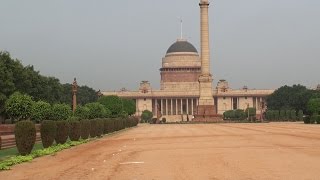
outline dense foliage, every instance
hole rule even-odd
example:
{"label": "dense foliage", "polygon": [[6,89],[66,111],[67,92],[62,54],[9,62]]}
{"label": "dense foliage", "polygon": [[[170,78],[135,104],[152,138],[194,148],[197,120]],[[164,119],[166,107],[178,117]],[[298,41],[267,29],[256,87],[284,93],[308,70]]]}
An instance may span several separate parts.
{"label": "dense foliage", "polygon": [[134,100],[128,99],[122,99],[123,105],[123,111],[127,113],[129,115],[133,115],[136,111],[136,105]]}
{"label": "dense foliage", "polygon": [[270,110],[293,109],[297,111],[301,109],[304,113],[308,113],[310,115],[313,113],[309,111],[308,112],[307,105],[310,99],[316,98],[320,98],[320,92],[318,91],[308,89],[304,86],[300,85],[293,85],[292,87],[288,86],[283,86],[276,90],[274,93],[267,97],[267,102],[269,111]]}
{"label": "dense foliage", "polygon": [[6,112],[9,116],[12,119],[17,121],[25,119],[29,119],[31,116],[33,103],[34,103],[31,97],[31,96],[19,93],[20,92],[15,92],[15,93],[11,95],[7,101],[5,102],[5,106]]}
{"label": "dense foliage", "polygon": [[42,143],[44,148],[46,148],[52,145],[55,139],[56,135],[57,128],[56,123],[55,121],[49,120],[45,120],[41,122],[41,126],[40,130]]}
{"label": "dense foliage", "polygon": [[80,120],[89,118],[89,113],[90,109],[89,108],[84,106],[78,105],[76,108],[74,115],[75,116],[79,118]]}
{"label": "dense foliage", "polygon": [[[41,100],[47,102],[51,104],[58,103],[65,103],[70,104],[72,96],[71,95],[71,84],[61,84],[57,78],[51,77],[47,77],[42,75],[37,71],[35,71],[33,66],[23,66],[19,60],[12,59],[9,53],[0,51],[0,115],[4,115],[5,110],[4,106],[6,101],[14,92],[18,91],[24,94],[27,94],[33,97],[35,101]],[[82,104],[83,105],[97,100],[97,95],[95,90],[86,86],[79,86],[78,89],[77,100],[78,104]]]}
{"label": "dense foliage", "polygon": [[98,99],[98,102],[106,107],[106,109],[109,109],[111,113],[111,117],[119,117],[123,112],[123,103],[121,98],[117,96],[103,96]]}
{"label": "dense foliage", "polygon": [[61,121],[56,121],[57,130],[55,140],[57,144],[63,144],[67,141],[69,134],[69,125],[68,121],[64,120],[59,120]]}
{"label": "dense foliage", "polygon": [[66,104],[54,104],[52,107],[50,114],[50,120],[64,120],[68,119],[71,115],[72,113],[71,106],[70,106]]}
{"label": "dense foliage", "polygon": [[25,155],[30,154],[30,153],[32,150],[36,140],[36,131],[35,124],[31,121],[19,121],[15,126],[14,135],[15,133],[16,145],[18,150],[21,155]]}
{"label": "dense foliage", "polygon": [[309,112],[319,114],[320,110],[320,98],[313,98],[315,99],[311,99],[308,101],[307,108]]}
{"label": "dense foliage", "polygon": [[80,121],[81,132],[80,130],[81,136],[81,138],[84,139],[88,139],[90,134],[91,125],[90,120],[85,119],[83,120]]}
{"label": "dense foliage", "polygon": [[103,105],[97,102],[93,103],[89,103],[84,106],[89,110],[88,113],[88,117],[89,119],[102,118],[108,116],[108,112],[109,112]]}
{"label": "dense foliage", "polygon": [[244,111],[245,110],[238,109],[237,110],[233,110],[225,111],[223,114],[224,119],[229,120],[243,120],[247,117]]}
{"label": "dense foliage", "polygon": [[90,120],[90,137],[93,138],[97,136],[98,134],[98,120],[97,119],[94,119]]}
{"label": "dense foliage", "polygon": [[141,118],[142,122],[150,122],[153,116],[153,113],[152,112],[148,110],[144,110],[141,115]]}
{"label": "dense foliage", "polygon": [[51,111],[51,105],[49,103],[42,101],[36,101],[38,102],[34,102],[32,106],[31,117],[31,119],[37,122],[41,122],[43,120],[49,119]]}
{"label": "dense foliage", "polygon": [[73,120],[69,122],[70,131],[69,132],[69,137],[71,141],[78,141],[81,135],[81,125],[79,121],[77,121]]}

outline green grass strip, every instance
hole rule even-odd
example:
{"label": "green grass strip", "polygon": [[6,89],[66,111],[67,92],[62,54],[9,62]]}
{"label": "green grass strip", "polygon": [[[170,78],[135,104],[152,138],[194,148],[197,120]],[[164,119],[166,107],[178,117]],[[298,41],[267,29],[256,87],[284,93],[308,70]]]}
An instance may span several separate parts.
{"label": "green grass strip", "polygon": [[30,154],[25,156],[18,155],[5,160],[0,162],[0,170],[9,170],[11,166],[18,164],[20,164],[24,162],[28,162],[34,159],[35,158],[47,155],[51,155],[56,153],[56,152],[76,146],[87,142],[91,140],[89,139],[85,140],[73,141],[69,141],[64,144],[59,144],[43,149],[39,149],[34,151]]}

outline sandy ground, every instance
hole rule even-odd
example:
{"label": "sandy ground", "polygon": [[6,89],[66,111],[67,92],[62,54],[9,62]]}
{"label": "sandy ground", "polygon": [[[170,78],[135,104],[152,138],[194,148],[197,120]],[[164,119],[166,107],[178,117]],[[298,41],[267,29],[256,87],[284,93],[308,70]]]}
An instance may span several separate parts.
{"label": "sandy ground", "polygon": [[0,179],[69,179],[108,179],[151,180],[163,179],[167,180],[174,179],[195,179],[199,180],[206,179],[269,179],[320,179],[320,125],[306,125],[299,123],[270,123],[268,124],[209,124],[187,125],[144,125],[110,136],[60,152],[53,156],[38,158],[31,162],[15,166],[9,171],[0,171]]}

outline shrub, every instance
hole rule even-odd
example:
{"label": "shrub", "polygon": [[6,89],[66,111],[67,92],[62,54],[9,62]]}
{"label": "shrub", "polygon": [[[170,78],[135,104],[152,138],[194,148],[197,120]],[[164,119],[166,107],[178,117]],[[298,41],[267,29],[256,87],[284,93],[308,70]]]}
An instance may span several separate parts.
{"label": "shrub", "polygon": [[119,117],[120,115],[123,111],[123,102],[121,98],[117,96],[103,96],[98,99],[98,102],[104,106],[108,109],[109,109],[111,113],[111,117]]}
{"label": "shrub", "polygon": [[48,103],[43,101],[40,101],[33,103],[32,107],[31,118],[31,119],[36,121],[37,122],[41,122],[42,120],[49,119],[51,109],[51,105]]}
{"label": "shrub", "polygon": [[71,141],[78,141],[81,135],[81,126],[79,121],[71,120],[73,121],[69,121],[70,132],[69,133],[69,137]]}
{"label": "shrub", "polygon": [[74,115],[77,117],[79,117],[80,120],[89,118],[89,108],[84,106],[78,105],[76,108]]}
{"label": "shrub", "polygon": [[2,141],[1,136],[0,134],[0,151],[1,149]]}
{"label": "shrub", "polygon": [[90,132],[91,127],[90,129],[90,127],[91,123],[90,125],[90,120],[84,119],[86,120],[82,120],[80,121],[81,133],[80,131],[81,135],[81,138],[84,139],[88,139]]}
{"label": "shrub", "polygon": [[298,112],[298,119],[299,121],[303,121],[303,112],[304,111],[300,110]]}
{"label": "shrub", "polygon": [[104,117],[106,112],[104,111],[106,111],[104,106],[99,103],[95,102],[96,103],[89,103],[84,106],[89,109],[88,117],[89,119],[102,118]]}
{"label": "shrub", "polygon": [[5,122],[5,124],[13,124],[12,120],[10,119],[6,119]]}
{"label": "shrub", "polygon": [[310,116],[305,116],[304,119],[303,119],[305,124],[310,124]]}
{"label": "shrub", "polygon": [[90,137],[93,138],[97,136],[98,134],[98,129],[97,131],[98,125],[97,119],[91,119],[90,122]]}
{"label": "shrub", "polygon": [[55,140],[57,144],[63,144],[67,141],[69,134],[69,125],[68,121],[64,120],[61,120],[56,122],[57,128],[57,130]]}
{"label": "shrub", "polygon": [[97,136],[99,137],[103,135],[104,133],[104,119],[97,119]]}
{"label": "shrub", "polygon": [[296,111],[295,110],[291,110],[290,113],[290,118],[292,121],[296,121],[297,119]]}
{"label": "shrub", "polygon": [[30,118],[32,110],[32,104],[34,103],[30,95],[24,95],[18,92],[14,92],[5,103],[5,108],[6,112],[10,118],[11,118],[18,121],[21,120],[25,120],[29,118]]}
{"label": "shrub", "polygon": [[278,110],[274,110],[274,117],[276,121],[279,121],[280,119],[280,111]]}
{"label": "shrub", "polygon": [[128,99],[122,99],[123,105],[123,111],[124,111],[129,115],[133,115],[136,111],[136,104],[134,100]]}
{"label": "shrub", "polygon": [[316,119],[317,124],[320,124],[320,115],[318,115],[317,114]]}
{"label": "shrub", "polygon": [[162,118],[162,122],[165,123],[166,123],[166,118]]}
{"label": "shrub", "polygon": [[280,110],[280,120],[285,120],[286,118],[286,111],[284,110]]}
{"label": "shrub", "polygon": [[153,116],[152,112],[148,110],[144,110],[141,115],[141,120],[144,122],[150,122]]}
{"label": "shrub", "polygon": [[316,122],[317,118],[318,115],[316,113],[312,113],[314,114],[310,117],[310,124],[314,124]]}
{"label": "shrub", "polygon": [[50,114],[50,120],[66,120],[71,116],[72,112],[71,107],[69,105],[65,104],[54,104],[52,107]]}
{"label": "shrub", "polygon": [[36,140],[36,129],[34,123],[30,121],[19,121],[15,126],[14,134],[15,132],[16,145],[18,150],[21,155],[25,155],[30,154],[32,150]]}
{"label": "shrub", "polygon": [[56,135],[57,128],[56,123],[55,121],[49,120],[45,120],[41,122],[41,129],[40,127],[41,137],[42,143],[44,148],[47,148],[52,145],[55,139]]}

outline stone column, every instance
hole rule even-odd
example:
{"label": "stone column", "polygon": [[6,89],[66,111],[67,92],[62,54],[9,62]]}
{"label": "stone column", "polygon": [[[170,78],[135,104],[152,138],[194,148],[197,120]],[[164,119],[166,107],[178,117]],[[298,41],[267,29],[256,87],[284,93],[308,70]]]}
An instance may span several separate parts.
{"label": "stone column", "polygon": [[165,115],[168,115],[168,99],[165,99],[166,103],[166,111]]}
{"label": "stone column", "polygon": [[180,101],[181,99],[181,107],[180,105],[181,109],[181,114],[183,114],[183,99],[181,97]]}
{"label": "stone column", "polygon": [[159,100],[155,99],[155,112],[156,110],[155,116],[158,117],[158,101]]}
{"label": "stone column", "polygon": [[194,113],[194,109],[193,108],[194,104],[193,103],[194,99],[192,97],[191,102],[191,106],[192,116]]}
{"label": "stone column", "polygon": [[[201,106],[205,106],[207,107],[202,107],[204,112],[205,111],[210,111],[210,114],[213,113],[213,108],[214,102],[212,94],[212,81],[213,79],[211,74],[210,73],[210,56],[209,35],[209,21],[208,12],[209,4],[208,0],[200,0],[200,4],[199,4],[201,12],[201,19],[200,17],[201,25],[200,23],[201,29],[201,75],[199,76],[200,94],[199,105]],[[208,107],[208,106],[212,106],[213,107]]]}
{"label": "stone column", "polygon": [[175,113],[176,111],[175,115],[178,115],[178,101],[179,100],[175,99],[176,105],[175,109],[176,107],[176,110]]}
{"label": "stone column", "polygon": [[189,99],[187,97],[186,102],[186,106],[187,114],[189,114],[189,101],[188,103]]}
{"label": "stone column", "polygon": [[163,115],[163,99],[159,100],[161,101],[161,115]]}
{"label": "stone column", "polygon": [[173,115],[173,104],[172,100],[174,99],[170,99],[171,107],[170,105],[171,111],[170,115]]}

